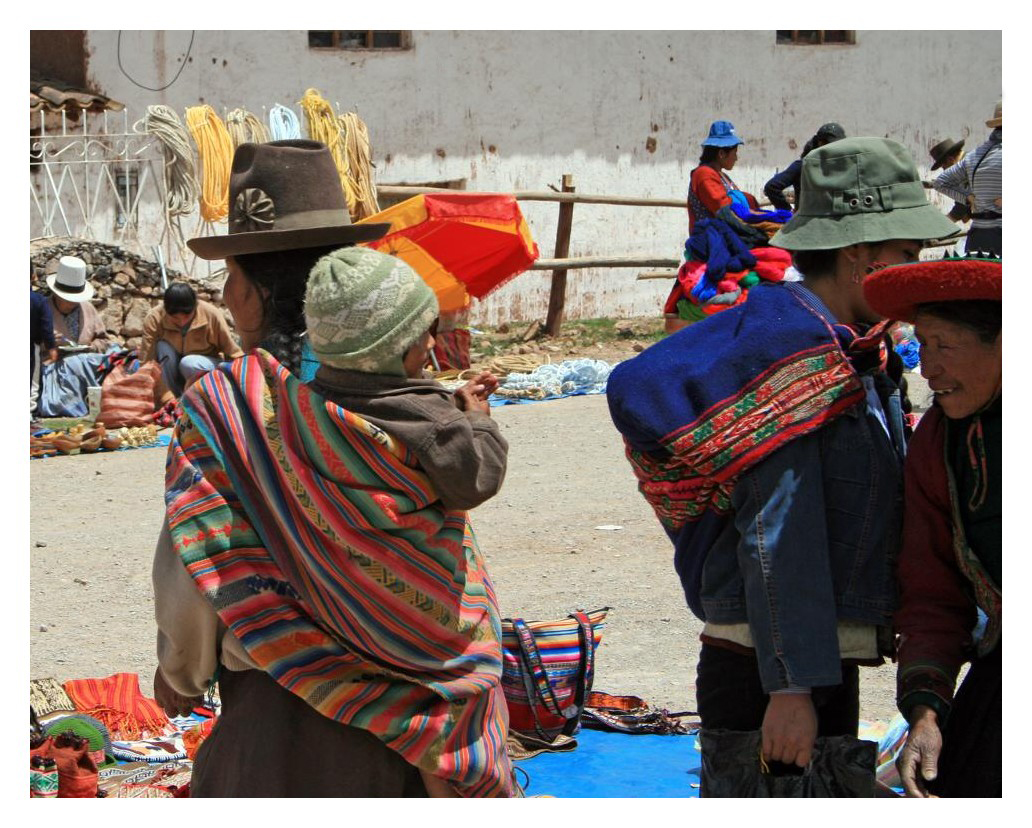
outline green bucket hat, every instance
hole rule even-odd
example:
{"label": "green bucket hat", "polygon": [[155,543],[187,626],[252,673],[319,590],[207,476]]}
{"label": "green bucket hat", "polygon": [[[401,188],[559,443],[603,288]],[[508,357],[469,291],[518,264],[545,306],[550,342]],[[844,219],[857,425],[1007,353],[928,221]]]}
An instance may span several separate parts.
{"label": "green bucket hat", "polygon": [[859,243],[875,243],[892,239],[932,240],[950,237],[960,232],[959,228],[929,202],[911,154],[903,145],[889,139],[873,137],[855,137],[840,140],[812,151],[803,158],[798,211],[771,240],[770,245],[794,251],[836,249]]}

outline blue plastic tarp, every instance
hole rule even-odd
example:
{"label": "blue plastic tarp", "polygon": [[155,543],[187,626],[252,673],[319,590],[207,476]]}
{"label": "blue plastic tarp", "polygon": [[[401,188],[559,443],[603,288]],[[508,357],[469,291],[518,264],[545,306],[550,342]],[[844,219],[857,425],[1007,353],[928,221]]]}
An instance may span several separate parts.
{"label": "blue plastic tarp", "polygon": [[697,798],[701,760],[696,734],[628,734],[582,728],[576,736],[577,746],[573,751],[542,754],[516,763],[529,777],[529,783],[517,774],[528,796],[549,795],[561,798],[615,797],[620,798]]}

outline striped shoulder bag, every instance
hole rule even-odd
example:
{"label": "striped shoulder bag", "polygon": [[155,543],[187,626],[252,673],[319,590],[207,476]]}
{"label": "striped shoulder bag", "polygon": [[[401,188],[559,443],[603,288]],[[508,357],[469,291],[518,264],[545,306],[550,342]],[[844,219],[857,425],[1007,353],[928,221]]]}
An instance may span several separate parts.
{"label": "striped shoulder bag", "polygon": [[589,612],[576,611],[563,620],[531,622],[518,618],[502,620],[503,669],[502,683],[510,719],[510,731],[550,743],[560,736],[570,736],[578,730],[584,703],[593,683],[595,654],[609,606]]}

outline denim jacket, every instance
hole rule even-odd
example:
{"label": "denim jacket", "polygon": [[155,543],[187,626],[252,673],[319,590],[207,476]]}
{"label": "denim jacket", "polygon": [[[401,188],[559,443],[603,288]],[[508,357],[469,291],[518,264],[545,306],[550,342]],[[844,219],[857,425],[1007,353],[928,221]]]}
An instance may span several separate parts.
{"label": "denim jacket", "polygon": [[703,562],[701,600],[706,621],[722,624],[748,622],[765,691],[793,686],[812,687],[841,683],[837,621],[852,621],[889,627],[895,604],[894,570],[902,524],[902,486],[903,432],[898,390],[883,373],[875,377],[892,440],[869,402],[858,406],[812,434],[795,439],[742,474],[732,493],[733,514],[724,524]]}

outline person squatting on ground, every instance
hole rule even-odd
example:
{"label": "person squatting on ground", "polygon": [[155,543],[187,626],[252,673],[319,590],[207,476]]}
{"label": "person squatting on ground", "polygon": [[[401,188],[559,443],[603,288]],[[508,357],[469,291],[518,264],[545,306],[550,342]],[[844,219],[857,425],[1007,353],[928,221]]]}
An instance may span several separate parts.
{"label": "person squatting on ground", "polygon": [[898,380],[903,366],[886,342],[879,315],[864,301],[863,275],[883,266],[916,260],[925,241],[958,232],[927,199],[912,158],[904,146],[883,138],[847,138],[812,151],[803,160],[801,195],[796,214],[771,241],[790,251],[803,281],[760,284],[751,290],[747,302],[689,326],[613,369],[607,391],[612,419],[623,436],[640,490],[653,507],[676,548],[674,561],[690,608],[704,623],[696,687],[701,724],[706,730],[762,731],[762,755],[776,773],[808,765],[817,736],[857,735],[859,719],[858,665],[879,663],[891,650],[890,628],[895,601],[893,570],[902,519],[902,465],[906,438]]}
{"label": "person squatting on ground", "polygon": [[[864,286],[869,303],[883,316],[913,323],[921,349],[921,371],[935,395],[934,405],[924,414],[911,440],[905,468],[906,506],[898,571],[900,603],[895,620],[898,636],[898,707],[911,726],[909,736],[897,762],[906,793],[911,796],[1002,797],[1002,265],[999,260],[942,259],[886,269],[871,276]],[[970,660],[971,667],[954,697],[954,690],[961,665]]]}
{"label": "person squatting on ground", "polygon": [[219,361],[234,359],[242,354],[221,311],[213,305],[198,298],[190,285],[181,282],[170,284],[164,293],[161,305],[153,307],[144,320],[140,356],[141,362],[157,361],[161,365],[163,384],[178,398],[197,376],[213,369]]}
{"label": "person squatting on ground", "polygon": [[167,517],[155,552],[154,575],[158,644],[155,696],[168,713],[189,709],[213,681],[219,688],[223,712],[196,757],[190,791],[197,796],[509,796],[518,794],[505,746],[508,718],[501,686],[501,628],[495,593],[464,511],[496,493],[504,477],[507,447],[484,402],[497,380],[484,375],[452,396],[436,383],[420,378],[437,312],[435,295],[408,267],[391,256],[342,246],[383,236],[387,224],[351,225],[331,154],[322,143],[298,140],[243,145],[235,152],[230,187],[229,234],[189,241],[202,258],[226,258],[229,274],[223,295],[239,329],[245,356],[203,375],[184,393],[169,455],[166,482]]}

